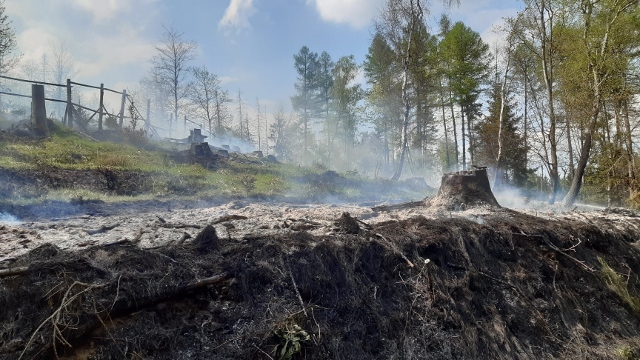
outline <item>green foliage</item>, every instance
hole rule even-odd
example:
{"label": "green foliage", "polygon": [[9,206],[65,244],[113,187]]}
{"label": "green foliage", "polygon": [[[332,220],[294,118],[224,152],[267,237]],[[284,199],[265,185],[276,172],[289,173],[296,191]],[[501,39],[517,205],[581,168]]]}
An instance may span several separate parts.
{"label": "green foliage", "polygon": [[274,333],[280,342],[275,347],[272,353],[275,359],[284,360],[289,360],[293,359],[295,355],[300,354],[304,343],[310,341],[310,335],[298,325],[294,323],[293,324],[287,323],[285,326],[274,331]]}
{"label": "green foliage", "polygon": [[447,75],[450,80],[450,87],[458,104],[462,106],[469,106],[475,103],[481,90],[481,86],[488,76],[489,62],[489,46],[483,42],[479,34],[463,24],[462,22],[456,22],[440,43],[441,52],[445,62],[449,65],[446,71]]}
{"label": "green foliage", "polygon": [[[525,188],[530,171],[527,167],[527,148],[523,137],[518,130],[518,124],[521,119],[515,115],[508,94],[504,109],[504,115],[502,127],[503,147],[501,170],[502,181],[498,182]],[[501,105],[500,90],[496,83],[492,89],[488,115],[481,120],[476,126],[477,142],[474,147],[475,161],[477,165],[489,167],[495,169],[497,165],[498,149],[498,139],[500,123],[500,109]]]}

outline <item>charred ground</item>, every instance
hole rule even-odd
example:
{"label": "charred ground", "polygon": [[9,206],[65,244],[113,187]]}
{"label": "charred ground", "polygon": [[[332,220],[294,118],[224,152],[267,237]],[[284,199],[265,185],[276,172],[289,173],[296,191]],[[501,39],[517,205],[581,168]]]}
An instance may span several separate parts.
{"label": "charred ground", "polygon": [[[131,241],[91,247],[67,252],[46,244],[10,262],[15,275],[3,274],[0,286],[1,357],[8,358],[89,358],[94,359],[137,358],[308,358],[312,359],[395,358],[475,359],[582,358],[598,359],[637,356],[640,328],[638,308],[621,294],[607,267],[622,275],[622,283],[633,295],[638,286],[640,255],[635,245],[640,218],[607,213],[593,214],[580,218],[551,219],[509,210],[487,209],[441,217],[418,215],[395,220],[365,222],[344,214],[335,220],[330,235],[317,235],[282,224],[269,224],[281,228],[241,237],[219,236],[212,225],[202,227],[195,238],[155,248],[141,248]],[[242,225],[243,217],[228,217],[210,223]]]}

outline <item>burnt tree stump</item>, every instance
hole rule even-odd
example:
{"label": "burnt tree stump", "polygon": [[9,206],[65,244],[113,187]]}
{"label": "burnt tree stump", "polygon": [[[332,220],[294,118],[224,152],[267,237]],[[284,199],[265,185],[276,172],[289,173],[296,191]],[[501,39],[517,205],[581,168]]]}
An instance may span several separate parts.
{"label": "burnt tree stump", "polygon": [[443,207],[449,210],[463,210],[466,208],[478,206],[489,206],[500,207],[492,192],[488,178],[486,169],[476,169],[478,170],[463,171],[451,173],[443,175],[440,188],[436,196],[428,200],[428,205],[439,207]]}

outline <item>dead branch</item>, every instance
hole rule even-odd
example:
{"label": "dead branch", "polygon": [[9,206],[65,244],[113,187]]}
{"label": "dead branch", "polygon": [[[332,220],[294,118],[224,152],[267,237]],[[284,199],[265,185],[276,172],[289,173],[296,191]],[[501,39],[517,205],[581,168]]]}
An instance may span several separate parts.
{"label": "dead branch", "polygon": [[[42,321],[33,333],[30,338],[18,359],[22,359],[29,348],[33,343],[38,333],[49,323],[52,328],[52,344],[54,353],[58,358],[56,343],[61,343],[67,346],[71,346],[70,342],[63,336],[63,330],[69,327],[69,324],[65,324],[63,317],[73,311],[68,308],[78,299],[82,299],[83,294],[96,289],[105,287],[109,284],[91,284],[75,281],[66,290],[59,305],[48,318]],[[174,297],[185,292],[191,291],[228,280],[230,276],[226,273],[198,280],[181,287],[177,287],[158,297],[159,298],[149,299],[143,303],[135,303],[135,309],[139,309],[144,306],[161,302]],[[111,317],[112,313],[105,309],[102,314],[96,311],[100,323],[104,326],[104,319]],[[129,314],[134,308],[120,309],[117,313],[124,314]],[[118,288],[114,302],[117,300],[120,284],[120,278],[118,278]],[[76,293],[72,291],[77,288],[81,288]]]}
{"label": "dead branch", "polygon": [[[25,353],[33,342],[38,333],[46,324],[50,322],[53,328],[52,339],[52,345],[57,359],[56,341],[59,341],[68,346],[71,346],[69,342],[62,336],[62,332],[59,327],[61,325],[65,325],[61,323],[61,317],[65,314],[66,308],[78,298],[88,291],[106,286],[106,284],[89,284],[77,281],[74,281],[67,289],[62,299],[59,307],[37,327],[20,355],[18,359],[22,359]],[[71,296],[72,289],[77,286],[83,287],[85,288]]]}
{"label": "dead branch", "polygon": [[116,224],[115,224],[107,226],[104,225],[97,229],[90,230],[86,230],[86,231],[88,234],[89,235],[93,235],[103,233],[113,229],[121,225],[122,224],[118,223]]}
{"label": "dead branch", "polygon": [[306,317],[308,317],[304,302],[298,289],[297,285],[290,269],[287,270],[289,270],[288,272],[294,287],[294,289],[298,299],[299,300],[303,311]]}
{"label": "dead branch", "polygon": [[367,223],[355,217],[353,218],[359,223],[363,225],[364,225],[365,228],[369,230],[373,229],[373,227]]}
{"label": "dead branch", "polygon": [[0,277],[6,277],[10,276],[26,274],[29,270],[29,268],[27,267],[13,267],[15,268],[0,269]]}
{"label": "dead branch", "polygon": [[410,208],[425,207],[427,206],[425,200],[421,200],[423,201],[416,201],[403,203],[399,204],[389,205],[382,205],[370,208],[375,212],[386,212],[395,210],[410,209]]}
{"label": "dead branch", "polygon": [[213,221],[211,224],[214,225],[225,222],[235,220],[244,220],[249,219],[245,216],[231,214],[233,215],[225,215]]}
{"label": "dead branch", "polygon": [[177,242],[177,244],[182,244],[188,239],[192,238],[192,237],[189,233],[185,232],[183,234]]}
{"label": "dead branch", "polygon": [[191,291],[200,288],[226,281],[230,278],[227,273],[222,273],[222,274],[202,279],[191,283],[185,286],[180,290],[184,291]]}
{"label": "dead branch", "polygon": [[118,245],[127,245],[131,244],[131,241],[129,239],[125,238],[120,240],[104,244],[100,245],[104,247]]}
{"label": "dead branch", "polygon": [[595,269],[587,265],[585,261],[576,258],[566,253],[568,251],[574,251],[575,253],[575,248],[581,244],[581,240],[578,238],[578,243],[573,245],[569,248],[561,249],[551,242],[547,237],[542,235],[528,234],[522,233],[513,233],[513,235],[519,235],[527,237],[531,237],[542,238],[545,243],[552,249],[565,256],[577,264],[584,269],[590,272],[594,272]]}
{"label": "dead branch", "polygon": [[200,229],[203,227],[202,226],[194,224],[179,224],[163,223],[162,227],[165,228],[182,229],[189,228]]}
{"label": "dead branch", "polygon": [[376,236],[382,239],[390,250],[395,253],[402,257],[407,263],[412,269],[415,265],[399,250],[397,248],[393,243],[382,235],[378,233],[375,233]]}

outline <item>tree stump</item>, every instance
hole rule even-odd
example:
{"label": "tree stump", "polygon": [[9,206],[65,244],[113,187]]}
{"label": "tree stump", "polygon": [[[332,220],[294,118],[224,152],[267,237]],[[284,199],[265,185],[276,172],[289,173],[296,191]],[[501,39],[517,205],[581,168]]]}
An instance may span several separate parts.
{"label": "tree stump", "polygon": [[214,158],[213,152],[211,150],[207,142],[201,142],[199,143],[192,143],[191,145],[190,152],[192,156],[197,158],[212,159]]}
{"label": "tree stump", "polygon": [[476,170],[456,172],[443,175],[440,188],[436,196],[428,200],[428,205],[435,207],[443,207],[449,210],[463,210],[470,207],[483,206],[489,206],[500,207],[492,192],[488,178],[486,169],[478,169]]}

